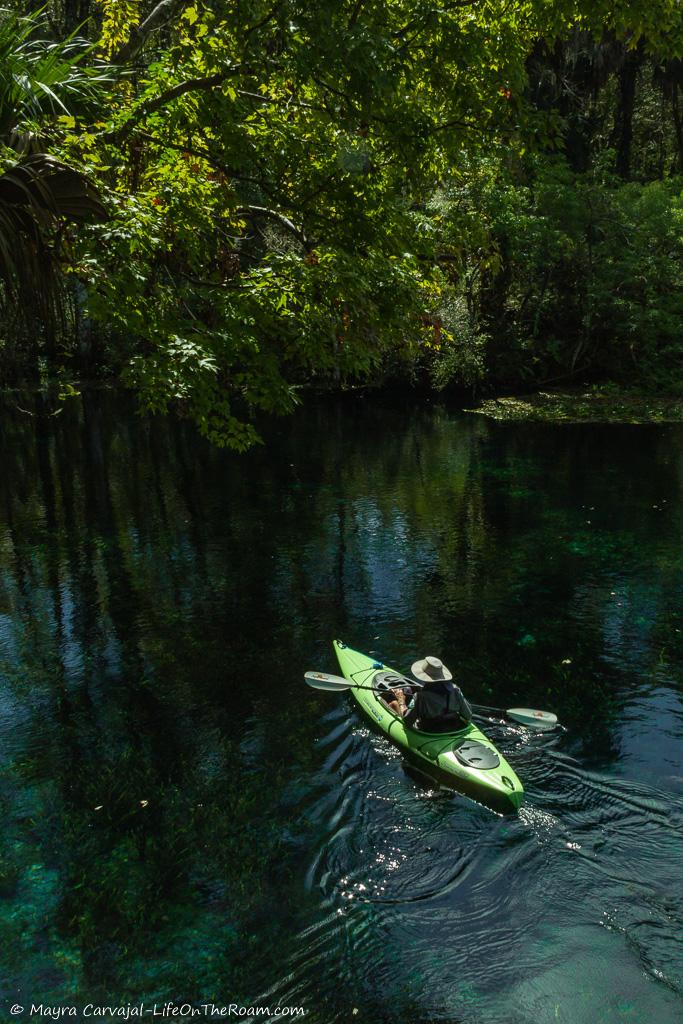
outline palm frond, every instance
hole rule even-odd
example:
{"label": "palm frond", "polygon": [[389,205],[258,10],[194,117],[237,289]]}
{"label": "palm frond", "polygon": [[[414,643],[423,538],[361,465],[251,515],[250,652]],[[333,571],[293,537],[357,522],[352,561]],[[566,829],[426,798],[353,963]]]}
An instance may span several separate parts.
{"label": "palm frond", "polygon": [[95,58],[93,44],[73,34],[62,42],[39,37],[39,33],[47,31],[46,22],[38,15],[24,17],[0,8],[0,136],[5,134],[20,125],[59,113],[80,113],[102,97],[103,88],[114,80],[117,72],[104,62]]}
{"label": "palm frond", "polygon": [[107,214],[95,188],[83,173],[44,153],[36,153],[17,162],[0,176],[0,311],[5,313],[10,306],[24,313],[27,320],[39,321],[48,332],[63,316],[63,287],[59,270],[60,229],[64,221],[79,222],[106,219]]}
{"label": "palm frond", "polygon": [[63,317],[64,288],[59,266],[63,223],[106,219],[106,211],[95,188],[83,173],[42,152],[41,131],[54,115],[86,113],[90,103],[102,99],[103,86],[114,79],[115,70],[93,57],[93,46],[75,34],[62,41],[50,40],[43,13],[25,16],[0,8],[0,138],[17,157],[0,175],[0,313],[12,313],[28,321],[39,322],[48,334]]}

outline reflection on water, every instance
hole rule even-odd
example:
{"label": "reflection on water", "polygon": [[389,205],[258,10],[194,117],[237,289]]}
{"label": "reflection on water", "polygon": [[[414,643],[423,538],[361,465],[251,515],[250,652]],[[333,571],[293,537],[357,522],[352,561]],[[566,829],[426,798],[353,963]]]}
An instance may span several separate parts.
{"label": "reflection on water", "polygon": [[[93,393],[54,418],[36,404],[26,414],[9,401],[0,415],[4,469],[0,482],[0,908],[0,1001],[67,1003],[173,1000],[304,1005],[312,1022],[552,1022],[678,1021],[683,1011],[682,864],[683,856],[682,545],[683,430],[678,428],[560,427],[489,424],[435,410],[412,412],[356,402],[314,404],[275,429],[267,447],[242,458],[211,450],[182,425],[139,420],[119,399]],[[442,654],[475,702],[553,708],[569,731],[540,737],[521,727],[488,730],[525,783],[528,799],[518,816],[504,819],[407,773],[396,749],[364,727],[347,698],[306,690],[301,677],[307,667],[336,671],[330,643],[335,635],[404,669],[421,653]]]}

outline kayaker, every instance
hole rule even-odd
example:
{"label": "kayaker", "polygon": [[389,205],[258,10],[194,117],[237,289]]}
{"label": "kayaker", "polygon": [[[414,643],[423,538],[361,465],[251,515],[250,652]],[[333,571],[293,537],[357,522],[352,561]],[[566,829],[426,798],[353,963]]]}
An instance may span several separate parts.
{"label": "kayaker", "polygon": [[407,724],[425,731],[439,732],[452,730],[463,726],[472,720],[472,710],[459,687],[453,681],[452,674],[439,658],[432,656],[427,656],[413,664],[411,670],[416,679],[425,684],[417,692],[405,718]]}

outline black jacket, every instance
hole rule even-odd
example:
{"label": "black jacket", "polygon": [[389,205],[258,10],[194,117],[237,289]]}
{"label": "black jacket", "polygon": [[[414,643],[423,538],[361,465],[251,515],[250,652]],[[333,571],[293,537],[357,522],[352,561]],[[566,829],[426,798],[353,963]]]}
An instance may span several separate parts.
{"label": "black jacket", "polygon": [[407,724],[430,731],[443,731],[461,727],[472,719],[472,709],[457,685],[450,681],[438,681],[425,684],[417,693],[413,707],[406,717]]}

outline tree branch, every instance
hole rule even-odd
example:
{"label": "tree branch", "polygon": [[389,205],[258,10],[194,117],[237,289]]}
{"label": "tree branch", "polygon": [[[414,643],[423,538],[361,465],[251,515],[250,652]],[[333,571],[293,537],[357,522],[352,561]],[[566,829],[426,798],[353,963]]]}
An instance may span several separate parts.
{"label": "tree branch", "polygon": [[304,233],[302,229],[298,228],[289,218],[277,211],[264,207],[250,205],[246,205],[238,208],[236,212],[245,214],[255,217],[265,217],[276,221],[283,226],[294,235],[303,247],[308,250],[310,246],[309,241]]}
{"label": "tree branch", "polygon": [[312,192],[298,200],[299,207],[304,208],[315,198],[320,194],[325,192],[329,184],[337,177],[338,171],[336,170],[325,178],[321,185]]}
{"label": "tree branch", "polygon": [[359,17],[365,2],[365,0],[358,0],[350,16],[347,28],[350,30],[354,27]]}
{"label": "tree branch", "polygon": [[192,91],[210,90],[220,85],[231,76],[238,73],[243,73],[245,69],[240,65],[236,65],[209,76],[187,80],[176,85],[167,90],[146,104],[141,105],[122,126],[104,135],[105,141],[121,141],[126,138],[140,121],[155,112],[182,95]]}
{"label": "tree branch", "polygon": [[238,89],[236,91],[238,95],[257,101],[265,105],[272,105],[289,109],[303,109],[316,110],[320,112],[327,113],[325,109],[305,102],[297,100],[292,104],[291,98],[285,102],[257,93],[246,90]]}
{"label": "tree branch", "polygon": [[143,47],[151,34],[168,23],[175,14],[177,9],[185,5],[188,0],[161,0],[144,21],[140,25],[133,28],[129,38],[112,56],[112,63],[122,65],[130,63],[137,55]]}
{"label": "tree branch", "polygon": [[226,281],[218,282],[197,278],[190,275],[183,271],[180,271],[183,277],[191,283],[200,287],[214,289],[229,290],[234,291],[247,290],[246,286],[237,283],[233,284]]}
{"label": "tree branch", "polygon": [[212,167],[223,174],[228,178],[255,184],[265,192],[272,195],[274,190],[263,179],[244,174],[230,167],[224,163],[207,149],[198,148],[191,143],[173,143],[144,131],[139,133],[139,137],[153,143],[161,149],[169,149],[194,156],[205,161]]}
{"label": "tree branch", "polygon": [[247,36],[266,25],[277,13],[281,5],[281,0],[279,0],[268,13],[259,21],[245,30],[245,36]]}

